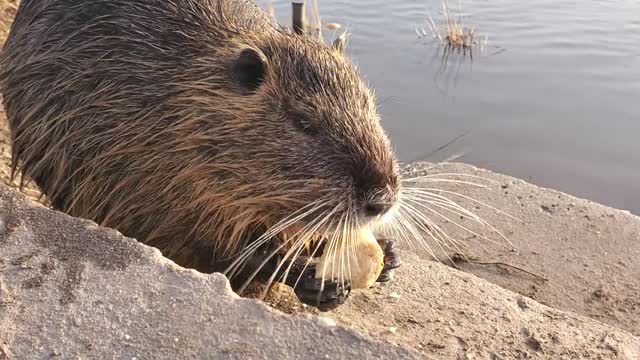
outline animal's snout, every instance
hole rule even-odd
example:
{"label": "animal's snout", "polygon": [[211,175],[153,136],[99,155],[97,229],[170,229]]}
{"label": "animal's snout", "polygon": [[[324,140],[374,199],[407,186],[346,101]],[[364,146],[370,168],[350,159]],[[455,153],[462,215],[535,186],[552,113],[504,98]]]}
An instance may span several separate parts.
{"label": "animal's snout", "polygon": [[379,187],[371,188],[368,193],[363,199],[362,204],[362,212],[367,217],[375,217],[382,216],[389,212],[393,208],[397,201],[397,191],[395,183],[388,183]]}
{"label": "animal's snout", "polygon": [[374,217],[381,216],[390,211],[397,201],[398,183],[398,178],[396,174],[391,171],[385,173],[374,167],[366,167],[357,173],[358,176],[354,176],[356,190],[359,195],[360,212],[366,217]]}

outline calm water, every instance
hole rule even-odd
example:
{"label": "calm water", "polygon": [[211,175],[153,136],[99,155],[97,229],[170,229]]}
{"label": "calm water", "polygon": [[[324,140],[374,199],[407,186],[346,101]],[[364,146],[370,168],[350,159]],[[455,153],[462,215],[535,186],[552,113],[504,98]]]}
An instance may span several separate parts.
{"label": "calm water", "polygon": [[[370,1],[320,0],[320,10],[325,21],[348,25],[351,33],[348,51],[378,95],[384,124],[403,162],[417,159],[464,133],[468,134],[427,160],[438,161],[464,153],[457,160],[515,176],[543,186],[550,187],[640,214],[640,0],[598,1],[546,0],[523,1],[517,0],[472,1],[464,0],[461,5],[466,22],[475,26],[479,34],[488,36],[488,46],[482,54],[476,51],[473,59],[451,56],[443,70],[439,47],[427,39],[418,39],[414,27],[425,26],[424,20],[429,13],[437,20],[441,18],[440,0],[376,0]],[[274,7],[282,23],[289,24],[290,1],[274,1]],[[458,1],[452,0],[451,7],[458,8]],[[325,30],[325,36],[330,37],[333,32]]]}

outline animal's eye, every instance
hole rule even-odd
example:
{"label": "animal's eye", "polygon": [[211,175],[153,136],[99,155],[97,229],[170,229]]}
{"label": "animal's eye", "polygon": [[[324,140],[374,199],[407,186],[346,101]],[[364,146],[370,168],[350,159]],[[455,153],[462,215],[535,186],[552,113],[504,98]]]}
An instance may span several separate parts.
{"label": "animal's eye", "polygon": [[250,91],[255,91],[262,83],[265,77],[267,64],[264,55],[257,50],[250,48],[246,48],[240,52],[233,66],[233,74],[241,86]]}
{"label": "animal's eye", "polygon": [[295,127],[306,134],[313,135],[317,133],[317,129],[312,121],[308,115],[301,113],[295,113],[291,115]]}

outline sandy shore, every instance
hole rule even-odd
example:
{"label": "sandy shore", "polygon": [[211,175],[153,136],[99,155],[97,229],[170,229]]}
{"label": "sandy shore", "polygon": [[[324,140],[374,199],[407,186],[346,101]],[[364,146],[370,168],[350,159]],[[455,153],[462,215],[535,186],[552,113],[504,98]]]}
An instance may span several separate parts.
{"label": "sandy shore", "polygon": [[[508,243],[484,227],[467,226],[488,238],[484,240],[450,223],[446,227],[453,238],[466,239],[460,244],[462,252],[470,258],[470,262],[455,262],[458,268],[547,305],[591,317],[640,335],[640,232],[640,217],[625,211],[615,209],[549,189],[542,188],[518,179],[462,164],[442,164],[431,172],[472,174],[489,180],[485,189],[461,184],[449,184],[448,188],[499,210],[498,212],[477,203],[458,197],[459,202],[465,207],[473,210],[505,236]],[[447,250],[445,254],[437,254],[444,264],[451,264],[447,255],[451,258],[460,251]],[[429,253],[419,248],[415,252],[423,259],[431,258]],[[447,189],[447,184],[440,184],[438,188]],[[465,225],[465,220],[458,220],[459,225]]]}

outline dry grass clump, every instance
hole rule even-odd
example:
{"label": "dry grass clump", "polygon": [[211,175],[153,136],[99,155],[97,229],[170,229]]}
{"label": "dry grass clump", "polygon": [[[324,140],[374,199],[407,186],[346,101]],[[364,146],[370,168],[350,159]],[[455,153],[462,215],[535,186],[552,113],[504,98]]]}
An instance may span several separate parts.
{"label": "dry grass clump", "polygon": [[[476,38],[476,33],[475,28],[465,25],[462,20],[462,16],[451,15],[450,8],[448,0],[442,0],[443,14],[443,18],[442,25],[438,26],[431,16],[428,16],[427,24],[433,38],[446,46],[457,49],[469,49],[473,46],[479,44]],[[424,28],[420,28],[417,32],[420,37],[423,37],[428,35]]]}

